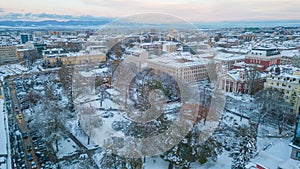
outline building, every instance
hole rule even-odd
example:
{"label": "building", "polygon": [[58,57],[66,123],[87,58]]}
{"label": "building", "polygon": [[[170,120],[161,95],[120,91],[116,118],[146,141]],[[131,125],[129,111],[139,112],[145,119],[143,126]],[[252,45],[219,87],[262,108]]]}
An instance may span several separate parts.
{"label": "building", "polygon": [[245,169],[299,169],[300,165],[300,161],[290,158],[291,149],[287,142],[284,140],[279,140],[275,142],[272,142],[272,146],[267,147],[264,151],[259,151],[257,155],[252,159],[250,163],[245,166]]}
{"label": "building", "polygon": [[234,69],[236,70],[231,70],[220,76],[218,76],[219,88],[220,89],[226,92],[232,92],[245,93],[247,92],[246,75],[244,70],[240,69]]}
{"label": "building", "polygon": [[13,62],[17,62],[18,61],[17,54],[17,50],[16,46],[0,46],[0,64],[5,64]]}
{"label": "building", "polygon": [[197,43],[188,43],[182,46],[182,52],[189,52],[194,55],[197,53],[197,49],[198,49],[197,47]]}
{"label": "building", "polygon": [[271,72],[266,79],[266,81],[264,84],[264,88],[275,88],[284,93],[284,98],[287,103],[290,103],[290,108],[292,112],[297,113],[298,113],[299,104],[300,90],[300,76],[297,75],[298,73],[297,69],[292,67],[281,67],[281,72],[277,73]]}
{"label": "building", "polygon": [[269,48],[258,48],[257,49],[253,49],[250,53],[246,55],[245,59],[245,63],[249,65],[257,65],[260,71],[264,71],[269,67],[273,65],[279,65],[281,56],[279,51],[277,49]]}
{"label": "building", "polygon": [[165,43],[164,43],[162,47],[162,51],[166,53],[172,53],[177,51],[177,43],[175,42],[167,42]]}
{"label": "building", "polygon": [[219,52],[214,59],[217,61],[215,62],[221,65],[225,65],[227,66],[229,70],[233,69],[235,64],[236,64],[244,62],[245,58],[245,56],[243,55],[235,54],[225,53]]}
{"label": "building", "polygon": [[157,42],[152,42],[154,43],[142,43],[140,44],[140,48],[144,49],[150,54],[148,55],[153,55],[160,56],[162,53],[162,49],[163,45],[161,43]]}
{"label": "building", "polygon": [[139,71],[140,70],[141,70],[143,66],[143,64],[145,64],[147,60],[148,58],[149,60],[149,53],[144,49],[136,48],[132,48],[127,50],[126,51],[124,55],[124,62],[127,63],[131,63],[135,64]]}
{"label": "building", "polygon": [[9,130],[8,123],[8,118],[7,111],[5,108],[5,102],[3,90],[3,76],[0,76],[0,113],[0,135],[1,139],[0,150],[0,168],[3,169],[11,169],[12,167],[11,153],[10,144]]}
{"label": "building", "polygon": [[34,44],[34,48],[37,50],[39,55],[42,56],[43,52],[43,50],[46,50],[47,46],[46,44],[38,43],[36,44]]}
{"label": "building", "polygon": [[239,37],[239,39],[241,39],[246,42],[249,42],[255,40],[257,38],[255,34],[251,32],[245,32],[244,34]]}
{"label": "building", "polygon": [[296,123],[295,131],[294,133],[294,137],[292,143],[289,145],[292,147],[291,158],[296,160],[300,160],[300,111],[298,108],[298,117]]}
{"label": "building", "polygon": [[32,34],[23,33],[19,36],[21,36],[21,43],[24,44],[29,41],[33,41],[33,37]]}
{"label": "building", "polygon": [[281,56],[282,56],[280,60],[280,64],[283,65],[288,65],[293,64],[294,61],[295,63],[295,59],[292,59],[298,57],[298,59],[300,55],[300,51],[298,50],[284,50],[282,51],[281,52]]}
{"label": "building", "polygon": [[147,62],[147,67],[152,68],[156,70],[160,70],[164,72],[168,73],[173,76],[175,76],[184,81],[189,82],[195,82],[206,79],[208,78],[207,67],[207,61],[203,59],[196,59],[189,57],[174,57],[167,56],[163,57],[160,57],[152,59],[148,59]]}
{"label": "building", "polygon": [[[219,89],[220,89],[226,92],[245,93],[249,93],[249,86],[246,84],[248,83],[247,74],[249,70],[249,68],[244,68],[234,69],[227,71],[228,70],[226,66],[222,69],[224,70],[219,71],[218,79],[219,85]],[[266,74],[260,72],[256,72],[259,73],[257,81],[256,90],[263,88],[263,84],[265,79]]]}
{"label": "building", "polygon": [[106,61],[106,57],[104,53],[93,54],[79,53],[69,53],[65,52],[62,48],[55,48],[51,49],[43,50],[43,57],[44,63],[46,67],[59,66],[62,64],[72,65],[83,64],[94,63],[98,63]]}

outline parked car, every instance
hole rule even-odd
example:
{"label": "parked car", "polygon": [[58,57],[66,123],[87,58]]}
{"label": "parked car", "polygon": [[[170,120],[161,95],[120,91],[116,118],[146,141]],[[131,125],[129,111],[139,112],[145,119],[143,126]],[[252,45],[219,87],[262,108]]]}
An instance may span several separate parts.
{"label": "parked car", "polygon": [[31,145],[27,145],[27,150],[29,153],[32,149]]}
{"label": "parked car", "polygon": [[37,168],[36,162],[32,161],[31,164],[31,168],[34,168],[32,169]]}
{"label": "parked car", "polygon": [[28,155],[28,160],[31,161],[33,160],[33,156],[30,152]]}
{"label": "parked car", "polygon": [[23,139],[24,138],[28,138],[28,134],[29,133],[25,132],[23,133],[22,134]]}
{"label": "parked car", "polygon": [[21,120],[22,118],[23,120],[22,114],[18,114],[17,117],[17,119]]}
{"label": "parked car", "polygon": [[23,158],[25,157],[25,154],[22,150],[20,153],[20,157]]}

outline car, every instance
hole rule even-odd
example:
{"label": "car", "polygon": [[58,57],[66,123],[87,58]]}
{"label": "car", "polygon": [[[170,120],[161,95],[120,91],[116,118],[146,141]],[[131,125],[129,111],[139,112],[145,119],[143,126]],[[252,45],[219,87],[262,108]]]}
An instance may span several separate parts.
{"label": "car", "polygon": [[30,152],[28,155],[28,160],[31,161],[33,160],[33,156]]}
{"label": "car", "polygon": [[20,157],[23,158],[25,157],[25,154],[22,150],[20,153]]}
{"label": "car", "polygon": [[27,167],[26,168],[26,163],[24,161],[21,165],[21,167],[22,169],[26,169]]}
{"label": "car", "polygon": [[22,134],[23,139],[24,138],[28,138],[28,134],[29,133],[25,132],[23,133]]}
{"label": "car", "polygon": [[40,136],[33,135],[32,137],[32,141],[33,139],[35,144],[35,140],[37,140],[41,138]]}
{"label": "car", "polygon": [[32,149],[31,145],[27,145],[27,150],[29,153]]}
{"label": "car", "polygon": [[36,156],[41,157],[45,155],[41,152],[39,151],[37,151],[35,152]]}
{"label": "car", "polygon": [[19,143],[18,145],[20,152],[23,151],[24,148],[23,147],[22,143]]}
{"label": "car", "polygon": [[19,156],[16,161],[17,161],[19,164],[22,160]]}
{"label": "car", "polygon": [[102,118],[110,118],[114,116],[115,115],[111,112],[105,112],[102,114]]}
{"label": "car", "polygon": [[17,117],[17,119],[21,120],[22,118],[23,120],[22,114],[18,114]]}
{"label": "car", "polygon": [[34,168],[32,169],[37,168],[36,162],[32,161],[31,164],[31,168]]}

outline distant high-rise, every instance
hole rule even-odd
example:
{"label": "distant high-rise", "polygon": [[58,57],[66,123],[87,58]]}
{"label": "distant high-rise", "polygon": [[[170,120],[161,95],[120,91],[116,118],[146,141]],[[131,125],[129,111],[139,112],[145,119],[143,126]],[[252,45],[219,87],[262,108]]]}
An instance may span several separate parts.
{"label": "distant high-rise", "polygon": [[29,41],[33,41],[33,37],[32,34],[22,33],[21,36],[21,43],[24,44]]}

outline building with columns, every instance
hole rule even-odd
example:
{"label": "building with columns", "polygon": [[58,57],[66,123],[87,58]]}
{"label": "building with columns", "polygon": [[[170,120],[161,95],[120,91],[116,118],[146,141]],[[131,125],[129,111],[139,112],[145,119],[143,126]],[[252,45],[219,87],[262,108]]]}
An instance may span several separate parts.
{"label": "building with columns", "polygon": [[244,70],[242,69],[232,69],[234,70],[226,71],[226,70],[222,73],[224,74],[219,75],[219,89],[221,89],[226,92],[234,92],[243,93],[247,93],[246,75]]}
{"label": "building with columns", "polygon": [[[227,66],[225,66],[223,65],[218,72],[219,72],[218,76],[219,88],[226,92],[246,93],[250,92],[247,84],[249,80],[248,81],[247,75],[249,72],[250,71],[249,68],[243,68],[233,69],[228,71]],[[259,89],[260,85],[262,89],[263,85],[263,84],[267,75],[267,74],[260,72],[256,72],[260,74],[258,75],[259,79],[257,79],[258,83],[257,86]]]}

